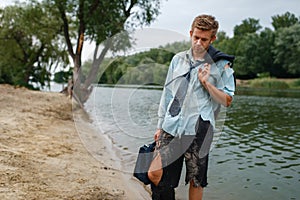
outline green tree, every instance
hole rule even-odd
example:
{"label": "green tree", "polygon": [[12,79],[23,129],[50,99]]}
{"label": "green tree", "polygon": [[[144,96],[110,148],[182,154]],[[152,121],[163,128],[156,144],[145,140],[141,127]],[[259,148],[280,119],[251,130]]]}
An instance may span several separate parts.
{"label": "green tree", "polygon": [[237,47],[236,43],[234,38],[229,38],[226,34],[225,32],[221,31],[217,33],[217,39],[213,44],[213,46],[220,50],[229,54],[230,54],[234,55]]}
{"label": "green tree", "polygon": [[289,12],[284,13],[286,14],[272,16],[272,25],[276,31],[277,30],[280,28],[286,28],[292,26],[297,23],[299,23],[299,19],[293,14]]}
{"label": "green tree", "polygon": [[300,74],[300,69],[299,65],[300,61],[300,24],[296,24],[294,25],[286,28],[282,28],[280,29],[276,32],[275,43],[273,51],[275,60],[274,62],[280,66],[282,66],[288,74],[285,75],[295,76],[299,76]]}
{"label": "green tree", "polygon": [[271,29],[267,28],[259,33],[254,33],[248,34],[242,38],[237,50],[237,63],[236,67],[237,71],[237,77],[240,73],[239,68],[243,68],[244,69],[242,74],[246,77],[251,78],[258,76],[262,74],[272,76],[276,73],[276,67],[273,61],[274,55],[272,51],[274,44],[274,33]]}
{"label": "green tree", "polygon": [[257,33],[262,27],[259,23],[259,19],[250,18],[243,20],[241,24],[234,26],[234,37],[224,41],[222,45],[226,47],[225,52],[232,54],[236,56],[235,66],[236,76],[239,78],[252,78],[257,76],[256,64],[259,59],[256,55],[257,55],[257,49],[259,46],[258,41],[259,37]]}
{"label": "green tree", "polygon": [[36,4],[16,6],[9,6],[0,10],[0,43],[1,47],[0,52],[0,82],[24,86],[31,88],[34,88],[34,84],[43,87],[49,84],[51,77],[51,70],[56,67],[62,62],[68,63],[68,59],[59,37],[60,27],[55,16],[49,15],[49,9],[43,4],[36,3]]}
{"label": "green tree", "polygon": [[[112,37],[121,32],[143,24],[150,24],[155,18],[158,15],[160,6],[160,0],[107,0],[91,0],[87,1],[83,0],[44,0],[55,9],[59,12],[69,55],[72,59],[74,67],[73,73],[73,77],[75,92],[74,90],[75,97],[80,103],[84,103],[87,99],[91,91],[90,85],[98,73],[99,67],[109,49],[116,44],[116,39]],[[89,73],[84,83],[77,82],[81,66],[82,49],[85,41],[92,41],[96,43],[91,71]],[[100,54],[99,50],[100,43],[104,46]],[[71,42],[76,40],[76,45]]]}
{"label": "green tree", "polygon": [[262,27],[259,23],[259,19],[249,18],[242,21],[242,24],[238,25],[237,24],[234,28],[234,37],[242,37],[249,33],[255,33],[261,29]]}
{"label": "green tree", "polygon": [[72,71],[70,70],[68,71],[60,71],[55,73],[54,76],[53,82],[54,80],[57,83],[67,83],[69,79],[72,75]]}
{"label": "green tree", "polygon": [[269,28],[265,28],[264,30],[260,32],[259,37],[258,43],[259,46],[257,54],[260,58],[259,61],[259,63],[257,63],[257,67],[262,69],[258,70],[258,73],[262,73],[269,74],[269,76],[273,77],[274,76],[276,77],[278,73],[277,72],[278,67],[274,62],[274,54],[272,48],[273,50],[275,39],[275,32],[273,31]]}
{"label": "green tree", "polygon": [[237,57],[235,64],[236,76],[242,78],[252,78],[257,76],[258,70],[260,67],[260,58],[261,58],[258,51],[259,51],[259,42],[258,44],[259,37],[260,36],[255,33],[250,33],[252,34],[248,34],[242,38],[236,51]]}
{"label": "green tree", "polygon": [[133,55],[125,56],[121,56],[111,60],[108,64],[108,66],[101,77],[99,83],[117,84],[146,84],[163,85],[170,61],[175,54],[166,50],[162,47],[157,49],[150,49],[149,51],[138,53]]}
{"label": "green tree", "polygon": [[183,41],[179,42],[175,42],[170,44],[168,44],[164,46],[160,46],[159,48],[163,48],[165,50],[175,54],[182,51],[186,50],[190,48],[190,41]]}

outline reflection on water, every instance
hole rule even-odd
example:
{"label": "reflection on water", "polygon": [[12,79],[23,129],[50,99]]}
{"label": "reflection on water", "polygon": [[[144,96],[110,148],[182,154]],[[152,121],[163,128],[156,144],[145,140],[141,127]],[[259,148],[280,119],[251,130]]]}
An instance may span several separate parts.
{"label": "reflection on water", "polygon": [[296,199],[300,197],[298,188],[300,183],[300,126],[299,121],[300,99],[292,98],[258,97],[256,96],[237,96],[231,109],[228,110],[225,129],[221,139],[211,155],[210,179],[211,185],[208,189],[208,196],[214,199]]}
{"label": "reflection on water", "polygon": [[[228,200],[253,199],[296,199],[300,197],[300,193],[298,189],[300,182],[300,117],[299,113],[300,107],[300,99],[294,98],[284,98],[249,96],[236,96],[232,107],[228,109],[225,127],[220,139],[211,153],[209,171],[209,185],[205,191],[205,199],[224,199]],[[133,166],[137,150],[139,146],[152,140],[156,124],[156,116],[161,90],[143,90],[120,88],[97,88],[94,92],[93,98],[87,103],[87,108],[94,118],[101,132],[109,135],[117,146],[123,149],[123,158],[129,166]],[[187,195],[179,191],[178,199],[186,199]],[[187,191],[181,182],[179,190]]]}
{"label": "reflection on water", "polygon": [[241,95],[249,96],[250,95],[258,96],[277,97],[285,97],[300,98],[300,94],[299,90],[295,89],[279,89],[261,88],[253,88],[241,87],[237,87],[237,89],[236,94]]}

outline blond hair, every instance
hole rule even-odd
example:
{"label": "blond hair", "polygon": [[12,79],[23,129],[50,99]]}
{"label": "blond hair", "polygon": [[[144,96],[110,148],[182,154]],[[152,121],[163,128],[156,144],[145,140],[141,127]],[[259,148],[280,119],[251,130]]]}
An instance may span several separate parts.
{"label": "blond hair", "polygon": [[216,35],[219,27],[219,25],[218,21],[216,21],[214,16],[203,14],[205,15],[200,15],[195,18],[192,24],[191,29],[193,32],[195,28],[197,28],[201,30],[212,30],[213,36]]}

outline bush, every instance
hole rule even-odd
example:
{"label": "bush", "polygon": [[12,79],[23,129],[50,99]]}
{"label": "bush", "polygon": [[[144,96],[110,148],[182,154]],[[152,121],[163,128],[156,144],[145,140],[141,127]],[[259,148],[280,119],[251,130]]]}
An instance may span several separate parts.
{"label": "bush", "polygon": [[269,78],[260,78],[262,79],[257,79],[251,80],[250,85],[252,87],[256,88],[260,88],[277,89],[288,89],[289,87],[289,86],[286,82],[275,79]]}
{"label": "bush", "polygon": [[300,79],[298,79],[290,83],[290,86],[293,88],[300,88]]}

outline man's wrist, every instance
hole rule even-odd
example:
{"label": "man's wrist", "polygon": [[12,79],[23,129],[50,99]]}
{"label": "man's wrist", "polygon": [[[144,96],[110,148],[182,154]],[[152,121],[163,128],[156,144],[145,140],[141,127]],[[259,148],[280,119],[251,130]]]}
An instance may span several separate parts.
{"label": "man's wrist", "polygon": [[208,90],[208,86],[209,82],[205,80],[202,80],[201,83],[206,90]]}

